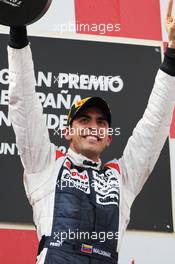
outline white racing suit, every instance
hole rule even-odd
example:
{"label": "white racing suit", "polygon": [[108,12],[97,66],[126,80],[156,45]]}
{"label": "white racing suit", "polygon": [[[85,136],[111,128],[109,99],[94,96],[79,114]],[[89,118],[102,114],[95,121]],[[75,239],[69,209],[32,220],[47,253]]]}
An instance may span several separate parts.
{"label": "white racing suit", "polygon": [[[48,131],[41,104],[35,92],[35,83],[34,70],[30,47],[29,45],[22,49],[15,49],[8,47],[10,76],[9,107],[9,113],[16,136],[16,142],[24,169],[24,182],[26,193],[33,210],[33,217],[37,230],[39,240],[44,236],[49,237],[49,242],[44,245],[37,259],[37,264],[50,263],[69,263],[66,261],[72,261],[72,263],[117,263],[117,257],[110,262],[110,255],[119,251],[123,234],[129,222],[131,205],[143,186],[154,167],[163,146],[168,135],[171,121],[175,97],[175,78],[167,74],[161,70],[158,71],[153,89],[146,109],[143,116],[134,129],[132,134],[127,143],[122,156],[119,160],[114,159],[107,164],[105,168],[100,168],[100,161],[94,169],[90,161],[85,157],[80,154],[76,154],[70,148],[66,155],[62,156],[57,153],[57,159],[55,158],[56,154],[56,146],[50,142]],[[98,238],[95,245],[91,245],[91,240],[80,241],[80,247],[81,254],[70,251],[75,258],[72,260],[69,253],[69,242],[60,254],[59,250],[64,243],[64,239],[57,235],[60,230],[68,231],[66,224],[71,226],[72,230],[78,230],[82,216],[86,224],[90,223],[88,227],[92,233],[95,220],[98,231],[114,231],[119,234],[115,242],[113,239],[113,245],[106,243],[100,248]],[[59,179],[65,182],[75,182],[74,188],[64,188],[63,193],[61,189],[56,192],[58,185]],[[70,203],[75,200],[79,203],[82,199],[85,206],[78,204],[83,208],[80,215],[76,205]],[[90,178],[95,182],[95,186],[93,190],[90,186]],[[76,183],[81,182],[85,182],[85,187],[83,188]],[[104,216],[106,222],[102,228],[101,222]],[[100,218],[96,213],[94,217],[94,212],[99,212]],[[52,252],[59,252],[56,256]],[[63,253],[63,259],[59,258]]]}

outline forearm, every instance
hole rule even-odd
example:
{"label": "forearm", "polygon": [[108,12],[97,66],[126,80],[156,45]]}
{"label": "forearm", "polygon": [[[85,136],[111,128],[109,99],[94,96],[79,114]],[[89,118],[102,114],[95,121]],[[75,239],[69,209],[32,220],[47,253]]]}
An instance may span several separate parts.
{"label": "forearm", "polygon": [[8,55],[9,73],[10,83],[9,87],[10,99],[10,105],[16,103],[14,102],[18,102],[18,106],[20,104],[24,104],[25,97],[27,96],[29,97],[34,96],[35,92],[35,83],[34,68],[31,51],[30,46],[24,47],[26,48],[16,49],[12,48],[8,45]]}
{"label": "forearm", "polygon": [[50,146],[50,142],[47,128],[46,127],[46,120],[43,114],[43,110],[40,102],[35,91],[35,84],[34,67],[30,47],[29,45],[25,47],[20,49],[15,49],[8,46],[9,64],[10,83],[9,92],[9,112],[13,127],[15,132],[17,145],[23,164],[24,168],[29,172],[35,172],[44,168],[47,164]]}
{"label": "forearm", "polygon": [[136,195],[139,193],[148,177],[153,169],[162,149],[168,135],[171,122],[175,98],[175,77],[165,73],[160,69],[157,75],[153,90],[150,96],[148,104],[146,109],[142,118],[138,123],[134,130],[132,135],[129,139],[121,160],[121,164],[123,172],[123,181],[130,191]]}

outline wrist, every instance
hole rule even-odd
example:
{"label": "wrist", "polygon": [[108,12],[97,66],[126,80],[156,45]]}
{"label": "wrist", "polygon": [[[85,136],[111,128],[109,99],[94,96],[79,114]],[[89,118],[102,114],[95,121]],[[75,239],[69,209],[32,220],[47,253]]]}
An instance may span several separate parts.
{"label": "wrist", "polygon": [[175,77],[175,48],[173,48],[173,45],[168,45],[166,49],[164,58],[163,62],[160,67],[161,70],[170,75]]}
{"label": "wrist", "polygon": [[20,26],[18,27],[10,27],[10,35],[9,46],[13,48],[19,49],[23,48],[28,45],[29,41],[28,40],[27,34],[27,30],[25,26]]}

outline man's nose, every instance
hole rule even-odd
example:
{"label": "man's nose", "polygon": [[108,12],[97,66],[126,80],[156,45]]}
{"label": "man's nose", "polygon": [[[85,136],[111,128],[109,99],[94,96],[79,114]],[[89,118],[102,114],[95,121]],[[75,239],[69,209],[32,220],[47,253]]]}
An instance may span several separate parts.
{"label": "man's nose", "polygon": [[92,121],[91,119],[88,125],[89,128],[97,128],[98,126],[97,120],[96,119],[92,119]]}

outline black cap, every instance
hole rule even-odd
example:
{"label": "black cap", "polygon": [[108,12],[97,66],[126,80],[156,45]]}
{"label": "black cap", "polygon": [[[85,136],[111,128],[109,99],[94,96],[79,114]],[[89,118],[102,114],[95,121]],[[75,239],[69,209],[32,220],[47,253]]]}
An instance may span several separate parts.
{"label": "black cap", "polygon": [[109,107],[107,103],[103,98],[99,97],[88,97],[79,101],[72,105],[70,110],[68,114],[67,125],[70,126],[73,120],[77,115],[80,111],[84,110],[89,107],[93,106],[98,108],[102,110],[102,111],[105,115],[107,119],[110,128],[111,124],[111,112]]}

